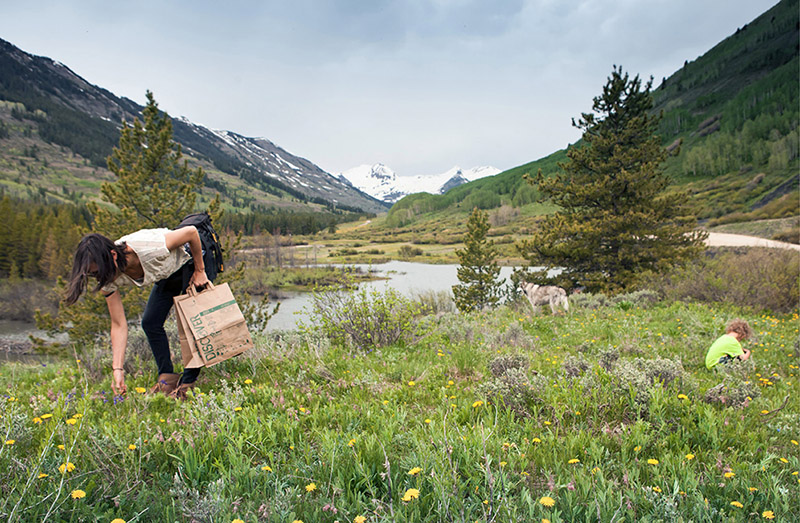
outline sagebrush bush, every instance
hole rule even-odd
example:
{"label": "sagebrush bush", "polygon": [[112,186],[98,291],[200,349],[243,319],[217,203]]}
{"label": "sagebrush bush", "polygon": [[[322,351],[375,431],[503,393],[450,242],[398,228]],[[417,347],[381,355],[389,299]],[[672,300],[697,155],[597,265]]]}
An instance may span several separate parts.
{"label": "sagebrush bush", "polygon": [[503,375],[508,371],[514,369],[518,369],[523,371],[527,371],[529,364],[528,359],[522,355],[515,354],[513,355],[502,355],[495,358],[489,363],[489,369],[493,377],[499,377]]}
{"label": "sagebrush bush", "polygon": [[605,294],[601,293],[597,293],[593,294],[589,293],[577,293],[569,296],[570,306],[578,309],[595,310],[610,306],[611,302]]}
{"label": "sagebrush bush", "polygon": [[648,359],[644,358],[622,359],[616,366],[613,371],[622,392],[626,392],[631,389],[635,390],[637,403],[644,404],[649,400],[651,388],[658,386],[669,387],[674,381],[683,388],[691,389],[695,387],[694,381],[684,370],[680,361],[663,358]]}
{"label": "sagebrush bush", "polygon": [[590,367],[589,363],[580,356],[568,355],[562,364],[562,368],[566,376],[571,378],[578,377],[584,374]]}
{"label": "sagebrush bush", "polygon": [[349,345],[360,350],[376,347],[381,347],[400,342],[410,343],[423,334],[419,328],[418,318],[430,313],[428,309],[406,297],[392,288],[387,288],[383,291],[362,289],[355,291],[345,291],[333,289],[316,291],[312,294],[312,316],[318,323],[317,327],[329,338],[336,343]]}
{"label": "sagebrush bush", "polygon": [[617,362],[620,358],[620,351],[615,347],[610,347],[600,352],[599,358],[599,363],[602,368],[609,372],[616,366]]}
{"label": "sagebrush bush", "polygon": [[481,386],[479,392],[491,402],[503,405],[511,410],[518,416],[524,418],[530,417],[532,406],[537,403],[541,403],[542,394],[547,382],[545,378],[537,375],[529,376],[525,369],[518,367],[509,367],[503,372]]}
{"label": "sagebrush bush", "polygon": [[661,276],[648,276],[643,283],[647,288],[655,290],[668,301],[693,300],[703,302],[728,303],[775,312],[788,312],[796,308],[800,302],[800,252],[790,250],[762,248],[721,248],[707,251],[705,256],[683,267],[676,267],[673,271]]}
{"label": "sagebrush bush", "polygon": [[488,347],[495,350],[503,348],[516,348],[528,351],[533,351],[536,347],[536,338],[526,333],[522,325],[518,322],[513,322],[504,328],[492,329],[485,335],[485,342]]}
{"label": "sagebrush bush", "polygon": [[412,293],[412,299],[420,305],[423,309],[428,311],[432,314],[440,315],[446,313],[451,313],[456,311],[455,303],[451,292],[446,290],[440,290],[438,291],[430,290],[418,291]]}

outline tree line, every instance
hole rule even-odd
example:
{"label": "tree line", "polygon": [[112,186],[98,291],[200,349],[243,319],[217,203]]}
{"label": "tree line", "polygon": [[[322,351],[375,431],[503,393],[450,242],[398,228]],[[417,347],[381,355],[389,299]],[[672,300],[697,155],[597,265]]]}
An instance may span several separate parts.
{"label": "tree line", "polygon": [[0,219],[3,225],[0,229],[0,277],[11,278],[41,278],[53,280],[59,276],[65,275],[71,261],[73,251],[82,235],[89,227],[90,216],[86,207],[66,204],[55,204],[38,201],[14,199],[5,194],[0,201]]}

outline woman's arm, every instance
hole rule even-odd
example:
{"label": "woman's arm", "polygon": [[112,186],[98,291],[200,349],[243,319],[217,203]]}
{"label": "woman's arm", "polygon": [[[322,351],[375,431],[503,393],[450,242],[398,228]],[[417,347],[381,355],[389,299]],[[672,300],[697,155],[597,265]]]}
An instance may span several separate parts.
{"label": "woman's arm", "polygon": [[128,329],[124,310],[120,293],[116,291],[105,297],[111,320],[111,330],[110,330],[112,350],[112,366],[113,370],[112,389],[116,395],[121,395],[125,393],[127,389],[124,380],[124,368],[125,354],[127,345]]}
{"label": "woman's arm", "polygon": [[201,287],[210,282],[206,274],[202,253],[202,244],[198,233],[196,227],[192,226],[187,226],[169,232],[165,234],[165,241],[167,249],[171,251],[181,247],[184,243],[189,243],[190,249],[194,264],[194,272],[190,281],[190,285],[197,287]]}

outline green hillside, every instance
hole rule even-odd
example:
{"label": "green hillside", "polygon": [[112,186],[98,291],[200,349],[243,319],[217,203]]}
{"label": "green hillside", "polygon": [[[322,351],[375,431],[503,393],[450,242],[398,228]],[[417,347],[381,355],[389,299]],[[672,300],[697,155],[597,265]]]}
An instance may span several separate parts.
{"label": "green hillside", "polygon": [[[695,60],[689,61],[669,78],[663,78],[653,93],[656,112],[663,112],[660,132],[664,145],[674,152],[664,166],[677,188],[688,189],[698,217],[716,221],[740,221],[758,218],[778,218],[800,214],[798,198],[798,141],[800,59],[798,55],[798,0],[784,0]],[[466,214],[474,207],[485,209],[512,208],[506,214],[523,221],[535,214],[553,210],[523,178],[526,173],[534,175],[540,168],[546,176],[559,171],[558,163],[566,160],[566,150],[560,150],[546,157],[489,177],[460,186],[443,195],[414,194],[402,199],[393,206],[384,224],[388,228],[441,229],[442,224],[464,222]]]}

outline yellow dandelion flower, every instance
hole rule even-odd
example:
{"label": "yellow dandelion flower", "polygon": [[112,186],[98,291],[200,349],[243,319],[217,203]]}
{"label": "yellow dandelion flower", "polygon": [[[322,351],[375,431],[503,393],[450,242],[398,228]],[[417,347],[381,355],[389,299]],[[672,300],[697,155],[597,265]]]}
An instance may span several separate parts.
{"label": "yellow dandelion flower", "polygon": [[761,414],[769,414],[770,411],[768,410],[763,410],[762,409]]}
{"label": "yellow dandelion flower", "polygon": [[365,523],[366,521],[366,517],[359,515],[354,518],[353,523]]}
{"label": "yellow dandelion flower", "polygon": [[782,457],[779,460],[784,463],[788,463],[788,460],[786,458]]}
{"label": "yellow dandelion flower", "polygon": [[414,382],[413,380],[408,382],[408,386],[412,387],[415,386],[415,380]]}
{"label": "yellow dandelion flower", "polygon": [[245,522],[241,519],[237,519],[239,518],[235,519],[230,523],[243,523]]}
{"label": "yellow dandelion flower", "polygon": [[633,450],[638,453],[641,449],[641,446],[635,446]]}
{"label": "yellow dandelion flower", "polygon": [[601,471],[600,470],[598,467],[594,467],[591,471],[592,476],[593,475]]}
{"label": "yellow dandelion flower", "polygon": [[83,416],[83,414],[79,413],[77,413],[72,416],[72,417],[76,419],[82,418]]}
{"label": "yellow dandelion flower", "polygon": [[65,450],[65,446],[62,444],[60,444],[56,447],[60,450]]}
{"label": "yellow dandelion flower", "polygon": [[738,508],[743,508],[743,504],[738,501],[733,501],[729,504],[731,505]]}
{"label": "yellow dandelion flower", "polygon": [[541,521],[541,523],[551,523],[549,519],[543,518]]}
{"label": "yellow dandelion flower", "polygon": [[44,420],[48,419],[52,417],[52,414],[43,414],[42,416],[41,414],[41,419]]}
{"label": "yellow dandelion flower", "polygon": [[539,503],[544,506],[547,507],[553,507],[555,504],[555,500],[552,498],[548,496],[543,496],[545,497],[540,498]]}
{"label": "yellow dandelion flower", "polygon": [[66,463],[59,466],[59,470],[62,474],[67,473],[74,471],[76,467],[73,463],[69,462]]}
{"label": "yellow dandelion flower", "polygon": [[355,445],[356,441],[355,439],[350,439],[348,443],[346,444],[350,447],[353,447]]}
{"label": "yellow dandelion flower", "polygon": [[70,418],[65,421],[68,425],[75,425],[77,422],[77,420],[73,418]]}
{"label": "yellow dandelion flower", "polygon": [[293,522],[291,523],[303,523],[303,521],[301,520],[293,520]]}
{"label": "yellow dandelion flower", "polygon": [[678,399],[685,400],[683,399],[688,400],[688,396],[687,396],[684,394],[679,394],[677,397]]}
{"label": "yellow dandelion flower", "polygon": [[410,488],[405,493],[402,498],[403,501],[407,502],[419,498],[420,492],[418,489]]}
{"label": "yellow dandelion flower", "polygon": [[731,472],[727,472],[723,474],[724,477],[729,479],[735,477],[735,473]]}
{"label": "yellow dandelion flower", "polygon": [[386,405],[390,402],[387,400],[383,400],[383,405]]}
{"label": "yellow dandelion flower", "polygon": [[794,445],[800,445],[797,440],[791,440],[790,442]]}
{"label": "yellow dandelion flower", "polygon": [[533,443],[541,443],[541,441],[538,437],[534,437],[531,441]]}
{"label": "yellow dandelion flower", "polygon": [[146,391],[146,389],[142,387],[135,387],[134,391],[140,394],[144,394]]}
{"label": "yellow dandelion flower", "polygon": [[415,467],[411,469],[410,469],[407,474],[410,475],[414,476],[420,473],[423,470],[419,467]]}
{"label": "yellow dandelion flower", "polygon": [[576,458],[575,458],[568,460],[568,464],[575,464],[580,463],[580,460]]}
{"label": "yellow dandelion flower", "polygon": [[770,520],[775,518],[773,511],[769,510],[762,512],[762,517],[766,519],[770,519]]}
{"label": "yellow dandelion flower", "polygon": [[754,487],[749,487],[749,489],[747,489],[751,492],[755,492],[759,490],[758,489]]}
{"label": "yellow dandelion flower", "polygon": [[652,458],[647,460],[647,463],[654,466],[659,464],[659,461],[656,459],[655,459]]}
{"label": "yellow dandelion flower", "polygon": [[503,466],[507,465],[507,462],[506,461],[502,461],[498,464],[502,467],[505,467]]}
{"label": "yellow dandelion flower", "polygon": [[544,421],[544,425],[548,425],[547,426],[551,425],[551,422],[549,421]]}
{"label": "yellow dandelion flower", "polygon": [[244,384],[248,384],[248,385],[253,383],[251,379],[246,379],[244,382]]}
{"label": "yellow dandelion flower", "polygon": [[312,492],[317,489],[317,486],[312,482],[305,486],[305,490],[308,492]]}
{"label": "yellow dandelion flower", "polygon": [[426,419],[423,421],[427,424],[429,424],[433,421],[430,419]]}
{"label": "yellow dandelion flower", "polygon": [[448,386],[450,386],[454,385],[454,381],[450,380],[448,382]]}
{"label": "yellow dandelion flower", "polygon": [[110,522],[113,523],[125,523],[127,522],[123,519],[119,518],[115,518],[115,519]]}
{"label": "yellow dandelion flower", "polygon": [[265,465],[261,467],[261,470],[264,471],[268,472],[272,472],[273,469],[269,466],[267,465]]}
{"label": "yellow dandelion flower", "polygon": [[74,499],[81,499],[85,497],[86,495],[85,491],[78,489],[71,491],[71,497]]}
{"label": "yellow dandelion flower", "polygon": [[13,439],[9,439],[5,441],[5,445],[13,445],[15,444],[15,440]]}
{"label": "yellow dandelion flower", "polygon": [[477,408],[483,405],[483,401],[479,401],[481,400],[474,402],[472,405],[473,408]]}
{"label": "yellow dandelion flower", "polygon": [[652,489],[654,492],[661,493],[662,491],[663,490],[659,488],[661,487],[655,486],[653,486]]}
{"label": "yellow dandelion flower", "polygon": [[34,424],[40,424],[43,422],[42,418],[38,417],[34,417],[32,421],[33,421]]}
{"label": "yellow dandelion flower", "polygon": [[686,454],[685,458],[688,460],[691,460],[695,458],[695,455],[691,453],[687,454]]}

